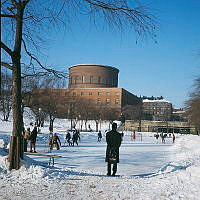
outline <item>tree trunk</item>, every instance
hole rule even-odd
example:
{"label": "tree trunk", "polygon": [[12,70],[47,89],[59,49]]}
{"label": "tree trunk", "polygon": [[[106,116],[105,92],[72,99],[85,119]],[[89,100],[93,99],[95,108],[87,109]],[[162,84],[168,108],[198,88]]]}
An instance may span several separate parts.
{"label": "tree trunk", "polygon": [[21,108],[21,73],[20,64],[19,62],[16,66],[16,70],[13,71],[13,91],[12,89],[13,97],[13,103],[12,107],[13,113],[13,130],[12,135],[14,139],[11,140],[10,145],[9,157],[10,163],[9,169],[11,170],[14,169],[19,169],[20,165],[20,157],[23,158],[23,152],[20,150],[21,148],[22,143],[21,136],[22,131],[23,123]]}
{"label": "tree trunk", "polygon": [[22,136],[21,138],[23,123],[23,119],[21,107],[22,102],[21,89],[21,52],[22,38],[23,20],[24,8],[25,4],[19,4],[19,7],[17,7],[16,30],[15,40],[14,51],[13,51],[11,56],[13,64],[14,69],[12,73],[12,78],[13,84],[12,91],[13,105],[12,103],[13,117],[13,126],[12,137],[13,137],[10,142],[9,157],[10,164],[9,169],[10,170],[15,169],[19,169],[20,167],[20,157],[23,158],[22,141]]}
{"label": "tree trunk", "polygon": [[73,121],[71,117],[70,121],[71,131],[73,127],[73,122],[72,124]]}
{"label": "tree trunk", "polygon": [[85,121],[85,128],[87,132],[87,121]]}
{"label": "tree trunk", "polygon": [[139,120],[139,127],[138,132],[141,132],[141,120]]}
{"label": "tree trunk", "polygon": [[98,121],[96,121],[96,132],[98,132]]}

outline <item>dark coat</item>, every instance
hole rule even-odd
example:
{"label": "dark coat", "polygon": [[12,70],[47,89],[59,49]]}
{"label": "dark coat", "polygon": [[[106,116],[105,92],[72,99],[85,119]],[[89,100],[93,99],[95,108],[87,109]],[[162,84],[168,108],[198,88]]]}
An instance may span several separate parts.
{"label": "dark coat", "polygon": [[121,144],[122,138],[121,134],[119,132],[112,130],[106,134],[107,149],[106,150],[106,157],[105,161],[108,162],[111,151],[111,149],[114,149],[117,155],[117,163],[119,163],[119,148]]}
{"label": "dark coat", "polygon": [[31,133],[29,140],[32,142],[36,142],[37,135],[38,131],[37,133],[37,128],[34,128],[32,132]]}
{"label": "dark coat", "polygon": [[98,132],[98,137],[101,138],[102,138],[102,136],[101,132]]}
{"label": "dark coat", "polygon": [[71,136],[69,132],[68,132],[66,136],[66,140],[70,140],[71,138]]}
{"label": "dark coat", "polygon": [[72,139],[73,141],[77,141],[79,137],[78,133],[77,132],[73,134]]}
{"label": "dark coat", "polygon": [[52,144],[58,144],[58,141],[61,146],[61,142],[58,136],[57,135],[53,135],[55,136],[52,136],[51,140]]}

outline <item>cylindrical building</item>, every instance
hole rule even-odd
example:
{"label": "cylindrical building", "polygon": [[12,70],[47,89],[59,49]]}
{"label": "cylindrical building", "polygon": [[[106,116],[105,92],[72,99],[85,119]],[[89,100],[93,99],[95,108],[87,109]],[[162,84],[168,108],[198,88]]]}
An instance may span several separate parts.
{"label": "cylindrical building", "polygon": [[69,67],[69,75],[70,77],[68,87],[71,88],[117,88],[118,86],[118,75],[119,71],[117,68],[109,66],[100,65],[84,64],[80,64],[82,65],[77,65]]}

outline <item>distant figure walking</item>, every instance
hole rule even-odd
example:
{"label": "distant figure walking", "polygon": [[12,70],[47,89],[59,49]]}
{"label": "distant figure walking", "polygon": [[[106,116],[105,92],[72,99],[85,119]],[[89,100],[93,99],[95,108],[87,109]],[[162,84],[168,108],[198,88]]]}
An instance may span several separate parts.
{"label": "distant figure walking", "polygon": [[52,151],[54,146],[56,146],[56,149],[59,150],[61,145],[61,142],[59,138],[56,133],[50,138],[49,142],[50,150],[51,151]]}
{"label": "distant figure walking", "polygon": [[102,134],[100,130],[98,133],[98,142],[100,142],[102,138]]}
{"label": "distant figure walking", "polygon": [[135,140],[136,139],[136,135],[135,130],[131,135],[131,140]]}
{"label": "distant figure walking", "polygon": [[155,136],[158,141],[159,136],[158,132]]}
{"label": "distant figure walking", "polygon": [[105,161],[108,163],[107,166],[107,174],[108,176],[111,175],[111,164],[113,164],[113,171],[112,176],[116,176],[115,175],[117,171],[117,163],[119,163],[119,148],[121,144],[122,138],[121,134],[115,130],[117,130],[117,125],[118,124],[114,123],[112,125],[112,130],[108,132],[107,131],[106,138],[107,146],[106,153],[106,157]]}
{"label": "distant figure walking", "polygon": [[90,124],[88,126],[89,131],[92,132],[92,130]]}
{"label": "distant figure walking", "polygon": [[175,139],[175,134],[173,134],[172,139],[173,139],[173,143],[174,143],[176,138]]}
{"label": "distant figure walking", "polygon": [[69,146],[72,146],[71,137],[71,135],[69,131],[68,131],[65,139],[66,139],[67,142]]}
{"label": "distant figure walking", "polygon": [[79,142],[81,140],[80,135],[80,130],[76,130],[77,135]]}
{"label": "distant figure walking", "polygon": [[73,147],[75,142],[76,143],[78,147],[78,140],[79,136],[77,131],[74,131],[73,134],[72,139],[72,143]]}
{"label": "distant figure walking", "polygon": [[162,140],[162,143],[166,144],[165,143],[165,136],[162,132],[160,135],[160,136]]}
{"label": "distant figure walking", "polygon": [[30,138],[29,136],[30,144],[30,152],[33,152],[34,149],[34,153],[38,153],[36,151],[36,140],[38,132],[37,131],[37,127],[35,126],[31,133]]}

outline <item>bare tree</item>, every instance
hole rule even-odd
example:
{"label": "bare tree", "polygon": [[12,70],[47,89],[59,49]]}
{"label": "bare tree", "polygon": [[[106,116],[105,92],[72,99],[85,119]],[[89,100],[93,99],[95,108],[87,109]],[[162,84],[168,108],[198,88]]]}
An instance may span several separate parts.
{"label": "bare tree", "polygon": [[186,115],[190,123],[194,125],[196,129],[196,133],[199,134],[200,132],[200,111],[199,113],[200,107],[200,77],[199,77],[194,80],[193,90],[194,91],[190,93],[189,98],[186,102],[185,104],[186,106]]}
{"label": "bare tree", "polygon": [[122,108],[122,113],[124,114],[125,118],[125,119],[136,120],[140,119],[142,116],[141,117],[142,113],[142,105],[138,104],[139,105],[127,105]]}
{"label": "bare tree", "polygon": [[12,104],[12,94],[11,96],[12,90],[12,79],[11,75],[7,72],[7,69],[4,74],[4,72],[2,72],[2,81],[1,88],[0,105],[0,110],[2,110],[3,114],[3,120],[8,121],[10,115]]}
{"label": "bare tree", "polygon": [[103,119],[107,121],[109,121],[109,128],[110,130],[110,126],[113,122],[113,121],[118,119],[119,118],[119,114],[118,110],[114,108],[108,107],[107,108],[105,107],[103,114]]}
{"label": "bare tree", "polygon": [[59,75],[55,70],[49,68],[41,63],[39,59],[40,52],[39,52],[41,41],[47,36],[44,30],[51,27],[55,28],[59,24],[64,25],[66,21],[70,21],[72,17],[82,14],[87,16],[96,23],[97,18],[101,19],[102,17],[107,21],[109,25],[114,26],[121,29],[125,28],[129,25],[140,35],[150,34],[152,37],[155,28],[152,15],[148,13],[145,7],[141,6],[138,0],[133,2],[130,4],[128,0],[114,0],[116,1],[108,0],[104,1],[88,0],[75,0],[71,1],[63,0],[56,1],[54,0],[44,1],[36,0],[38,1],[28,0],[6,0],[1,2],[1,17],[4,31],[1,35],[5,36],[1,38],[1,49],[3,49],[3,54],[9,58],[8,62],[5,60],[1,61],[1,65],[11,70],[13,74],[13,130],[12,134],[13,140],[11,141],[9,157],[10,165],[9,169],[18,169],[20,166],[19,161],[19,155],[16,154],[16,146],[15,141],[19,140],[18,145],[20,145],[20,140],[23,124],[21,108],[22,99],[21,94],[21,83],[22,71],[21,67],[25,59],[21,56],[26,54],[30,58],[30,62],[27,68],[30,67],[32,74],[36,73],[38,67],[49,72]]}
{"label": "bare tree", "polygon": [[50,130],[54,131],[53,130],[53,125],[55,118],[59,116],[61,102],[60,96],[54,93],[53,93],[49,90],[34,90],[31,96],[31,102],[29,106],[35,115],[36,119],[36,125],[39,126],[37,127],[42,126],[46,116],[47,114],[49,117],[49,122],[50,122],[49,126]]}
{"label": "bare tree", "polygon": [[91,115],[92,120],[94,120],[96,124],[96,133],[98,131],[100,120],[101,122],[102,113],[102,111],[101,107],[94,106],[92,110]]}
{"label": "bare tree", "polygon": [[84,98],[81,102],[81,104],[77,104],[78,106],[78,108],[80,115],[81,120],[83,121],[85,125],[85,129],[86,131],[88,130],[87,126],[87,122],[92,119],[92,115],[94,107],[92,103],[92,102],[89,101],[85,99]]}
{"label": "bare tree", "polygon": [[134,121],[138,121],[139,125],[139,127],[138,131],[141,131],[141,122],[144,116],[143,115],[143,108],[142,103],[140,103],[136,105],[127,105],[122,108],[122,112],[124,115],[126,120],[127,119],[134,120]]}

